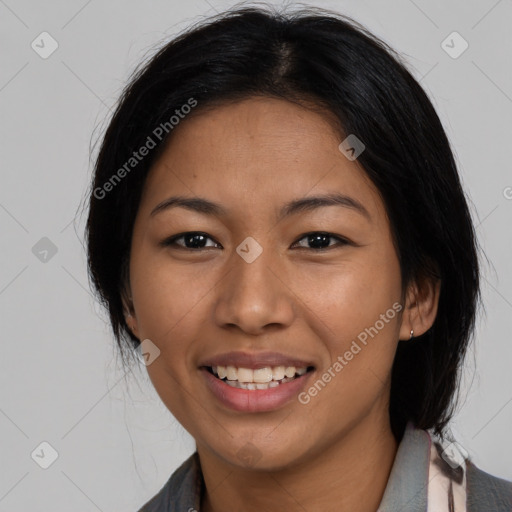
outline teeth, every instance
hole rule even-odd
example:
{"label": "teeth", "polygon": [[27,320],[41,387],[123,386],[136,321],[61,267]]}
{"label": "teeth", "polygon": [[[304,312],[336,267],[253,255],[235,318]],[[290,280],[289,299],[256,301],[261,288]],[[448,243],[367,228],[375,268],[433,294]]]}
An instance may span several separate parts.
{"label": "teeth", "polygon": [[260,368],[255,370],[241,367],[229,366],[214,366],[212,369],[214,374],[220,379],[226,379],[225,382],[233,387],[248,389],[266,389],[270,387],[276,387],[281,383],[289,382],[298,376],[304,375],[307,371],[306,367],[281,366]]}
{"label": "teeth", "polygon": [[274,367],[272,371],[273,375],[273,380],[277,381],[278,380],[282,380],[285,376],[285,367],[283,366],[276,366],[278,367]]}
{"label": "teeth", "polygon": [[293,378],[295,374],[295,367],[293,367],[289,366],[291,367],[286,367],[285,372],[286,377]]}
{"label": "teeth", "polygon": [[240,382],[250,382],[250,383],[254,382],[253,377],[254,377],[254,373],[252,369],[241,368],[237,368],[237,380]]}
{"label": "teeth", "polygon": [[[235,380],[233,381],[227,380],[223,381],[230,386],[235,388],[242,389],[254,390],[256,389],[261,390],[265,389],[278,387],[281,383],[277,381],[271,381],[267,383],[248,383],[240,382]],[[293,378],[285,378],[280,382],[285,383],[294,380]]]}
{"label": "teeth", "polygon": [[[226,369],[226,376],[228,380],[237,380],[237,371],[235,367],[233,366],[227,366]],[[215,372],[215,368],[214,366],[214,370]]]}
{"label": "teeth", "polygon": [[[273,373],[271,368],[269,367],[264,367],[266,368],[257,369],[253,371],[253,382],[262,383],[266,383],[271,381],[273,377]],[[241,378],[240,378],[240,380],[245,380]]]}

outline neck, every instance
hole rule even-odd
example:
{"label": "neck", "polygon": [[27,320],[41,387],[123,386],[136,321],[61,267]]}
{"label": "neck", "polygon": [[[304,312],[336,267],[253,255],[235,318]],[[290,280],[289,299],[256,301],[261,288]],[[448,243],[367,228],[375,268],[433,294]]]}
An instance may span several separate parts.
{"label": "neck", "polygon": [[309,458],[307,462],[274,471],[258,471],[241,469],[230,464],[198,446],[198,450],[206,489],[201,508],[206,512],[218,512],[229,510],[261,511],[286,510],[292,512],[314,511],[359,512],[375,512],[379,506],[387,484],[398,446],[387,421],[385,427],[370,416],[346,433],[326,450]]}

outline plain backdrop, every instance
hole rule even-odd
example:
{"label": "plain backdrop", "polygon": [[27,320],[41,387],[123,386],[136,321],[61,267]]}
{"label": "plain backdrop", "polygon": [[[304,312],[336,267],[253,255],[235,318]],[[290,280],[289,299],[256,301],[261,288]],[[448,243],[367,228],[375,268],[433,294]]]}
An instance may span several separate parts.
{"label": "plain backdrop", "polygon": [[[0,0],[0,142],[1,152],[0,225],[0,307],[2,336],[0,420],[2,471],[0,475],[0,511],[134,511],[159,490],[171,474],[194,449],[193,441],[161,403],[150,383],[144,366],[127,373],[122,368],[110,330],[88,287],[83,242],[84,215],[77,215],[91,176],[91,146],[101,134],[124,84],[136,65],[188,25],[235,4],[219,0],[145,1],[54,0],[50,1]],[[352,16],[399,51],[432,99],[451,140],[477,229],[479,240],[489,261],[482,259],[482,290],[486,313],[479,315],[474,345],[467,358],[461,404],[451,431],[483,470],[512,480],[512,446],[509,440],[512,422],[511,328],[512,308],[512,215],[511,130],[512,100],[511,43],[512,5],[510,1],[351,0],[347,1],[313,1],[310,5],[328,8]],[[466,51],[453,58],[468,43]]]}

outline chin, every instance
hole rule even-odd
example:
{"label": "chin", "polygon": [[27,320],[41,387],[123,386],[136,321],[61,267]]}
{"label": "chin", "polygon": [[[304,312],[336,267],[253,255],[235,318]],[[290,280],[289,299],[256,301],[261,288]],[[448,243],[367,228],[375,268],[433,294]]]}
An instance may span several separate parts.
{"label": "chin", "polygon": [[[236,442],[231,441],[229,447],[220,447],[214,450],[220,458],[224,459],[227,463],[242,469],[258,471],[278,471],[283,470],[307,460],[307,453],[299,441],[292,441],[288,438],[289,443],[278,445],[275,440],[269,443],[268,439],[264,442],[259,442],[253,439],[252,441],[239,440]],[[297,452],[297,446],[301,446],[301,452]]]}

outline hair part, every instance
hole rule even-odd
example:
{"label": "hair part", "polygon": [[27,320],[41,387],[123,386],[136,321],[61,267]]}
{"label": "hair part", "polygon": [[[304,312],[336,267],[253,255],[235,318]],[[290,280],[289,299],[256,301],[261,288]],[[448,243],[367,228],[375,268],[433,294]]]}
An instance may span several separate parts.
{"label": "hair part", "polygon": [[476,235],[449,142],[441,123],[426,93],[406,68],[399,55],[354,20],[322,9],[305,9],[287,14],[269,6],[233,9],[194,26],[166,44],[134,74],[122,94],[104,137],[95,164],[86,231],[89,275],[96,292],[109,313],[113,332],[123,358],[141,343],[128,328],[124,315],[129,285],[129,262],[132,231],[144,183],[152,166],[172,136],[172,130],[103,198],[98,199],[93,191],[102,187],[144,142],[183,105],[193,97],[198,104],[183,121],[224,104],[256,96],[268,96],[317,107],[336,123],[341,134],[355,134],[367,147],[357,161],[379,191],[386,208],[401,271],[403,291],[412,281],[420,283],[425,279],[440,280],[441,286],[437,315],[431,328],[412,342],[400,341],[393,364],[390,405],[391,427],[399,440],[408,421],[441,435],[453,413],[462,362],[473,330],[480,292]]}

